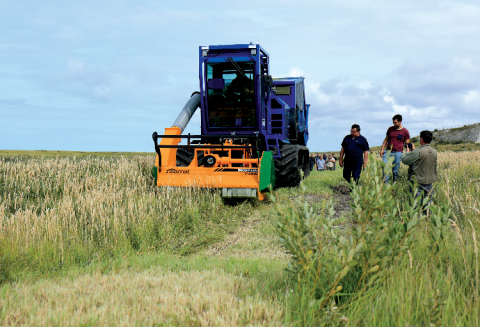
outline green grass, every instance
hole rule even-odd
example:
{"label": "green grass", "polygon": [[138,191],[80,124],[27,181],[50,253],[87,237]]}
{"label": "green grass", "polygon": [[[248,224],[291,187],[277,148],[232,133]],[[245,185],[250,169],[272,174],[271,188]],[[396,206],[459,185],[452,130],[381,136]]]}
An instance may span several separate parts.
{"label": "green grass", "polygon": [[[86,265],[74,265],[58,271],[50,271],[45,273],[40,276],[36,272],[29,270],[22,275],[22,279],[16,282],[30,283],[34,283],[41,279],[47,279],[60,280],[65,278],[70,279],[74,279],[86,274],[92,275],[99,274],[107,274],[127,271],[131,273],[140,272],[156,267],[162,267],[163,270],[174,272],[187,271],[222,271],[229,274],[252,278],[255,282],[268,287],[265,289],[271,292],[276,292],[276,288],[285,284],[284,275],[285,261],[280,259],[266,260],[263,258],[241,258],[218,256],[206,257],[208,256],[186,256],[170,254],[163,251],[161,252],[151,250],[144,253],[128,253],[124,255],[119,254],[116,256],[104,258],[100,257],[95,258]],[[9,288],[8,284],[4,284],[2,287]]]}
{"label": "green grass", "polygon": [[[201,286],[210,283],[209,278],[234,281],[232,297],[238,301],[219,309],[212,317],[240,316],[236,324],[268,325],[325,326],[358,326],[455,326],[478,325],[478,256],[475,252],[480,204],[479,182],[474,180],[480,178],[480,156],[478,152],[439,155],[439,181],[436,186],[436,205],[448,205],[452,211],[450,218],[457,226],[451,225],[442,236],[438,251],[432,251],[434,228],[430,220],[421,220],[411,235],[412,242],[397,262],[380,271],[379,282],[357,293],[352,289],[356,276],[347,275],[341,292],[322,305],[320,293],[314,291],[319,284],[328,285],[329,279],[320,274],[316,282],[284,269],[297,259],[283,255],[276,227],[284,213],[299,215],[306,210],[319,216],[318,230],[329,216],[328,207],[342,200],[335,188],[347,185],[338,166],[336,171],[314,172],[303,183],[303,187],[278,189],[274,191],[275,202],[282,205],[279,212],[271,201],[248,201],[229,204],[219,199],[217,191],[171,190],[153,188],[149,179],[149,167],[153,159],[141,156],[112,158],[94,157],[59,158],[53,154],[17,159],[10,154],[0,160],[0,215],[4,229],[9,219],[26,219],[27,226],[38,229],[39,233],[26,235],[31,229],[16,225],[20,232],[7,233],[0,241],[0,319],[0,326],[13,318],[23,305],[13,300],[27,294],[37,294],[45,283],[61,292],[66,285],[89,276],[100,286],[103,275],[113,280],[120,276],[126,281],[146,278],[142,286],[148,291],[150,283],[145,274],[199,278],[189,285],[190,296],[199,301],[209,298],[223,298],[219,289],[201,293]],[[342,265],[336,246],[346,246],[358,225],[352,220],[354,213],[346,211],[332,220],[334,236],[325,235],[324,255],[329,270]],[[390,191],[394,205],[379,205],[391,223],[401,224],[412,217],[407,214],[409,200],[406,168],[402,166],[399,183]],[[126,299],[117,309],[130,311],[129,316],[149,324],[147,317],[161,315],[153,309],[159,305],[152,299],[147,313]],[[198,312],[193,311],[183,316],[174,308],[168,311],[166,325],[198,325]],[[116,316],[74,311],[85,322],[103,324],[121,324],[122,320]],[[65,313],[46,313],[36,307],[37,318],[60,324]],[[369,188],[362,192],[361,212],[369,211]],[[311,241],[315,229],[302,227],[305,232],[300,244]],[[105,221],[115,221],[121,225],[117,228],[104,229]],[[71,312],[84,303],[73,300],[66,312]],[[108,301],[110,294],[106,291],[91,297]],[[188,284],[176,284],[179,280],[170,280],[179,293]],[[244,303],[263,309],[256,311],[245,310]],[[210,325],[229,325],[224,322],[211,320]],[[404,212],[399,217],[392,213],[394,209]],[[200,312],[209,312],[208,303]],[[277,312],[275,318],[265,312]],[[211,251],[214,246],[219,246],[220,251]],[[39,237],[51,233],[48,238]]]}

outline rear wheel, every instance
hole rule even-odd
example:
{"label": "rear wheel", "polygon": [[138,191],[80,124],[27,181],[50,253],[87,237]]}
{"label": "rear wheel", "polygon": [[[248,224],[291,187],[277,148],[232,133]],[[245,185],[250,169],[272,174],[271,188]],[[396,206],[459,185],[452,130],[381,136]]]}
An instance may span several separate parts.
{"label": "rear wheel", "polygon": [[[190,150],[183,148],[178,148],[177,150],[176,159],[176,163],[178,167],[188,167],[192,161],[194,157],[194,150]],[[203,151],[199,152],[198,153],[198,158],[199,166],[202,165],[202,162],[204,155]]]}
{"label": "rear wheel", "polygon": [[281,158],[275,159],[276,180],[275,185],[277,187],[293,187],[298,186],[302,178],[301,169],[303,172],[303,176],[306,177],[310,174],[309,163],[309,152],[307,147],[299,145],[288,144],[284,144],[280,146]]}

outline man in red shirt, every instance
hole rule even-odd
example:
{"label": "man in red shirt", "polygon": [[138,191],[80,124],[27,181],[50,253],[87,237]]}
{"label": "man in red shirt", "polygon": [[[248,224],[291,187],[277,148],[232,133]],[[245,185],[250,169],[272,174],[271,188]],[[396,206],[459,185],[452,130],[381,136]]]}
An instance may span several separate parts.
{"label": "man in red shirt", "polygon": [[[383,142],[380,154],[383,158],[383,160],[386,164],[388,156],[394,156],[394,166],[392,170],[393,176],[393,183],[395,183],[398,178],[399,171],[402,154],[405,146],[410,143],[410,136],[408,130],[402,126],[402,116],[398,114],[392,118],[393,122],[393,126],[389,127],[386,133],[386,136]],[[389,183],[389,176],[387,175],[383,178],[385,179],[385,183]]]}

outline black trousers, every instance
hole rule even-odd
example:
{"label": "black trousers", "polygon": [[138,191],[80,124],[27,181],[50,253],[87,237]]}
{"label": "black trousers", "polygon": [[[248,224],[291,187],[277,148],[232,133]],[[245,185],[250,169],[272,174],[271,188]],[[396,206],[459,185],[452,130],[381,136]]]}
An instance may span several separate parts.
{"label": "black trousers", "polygon": [[352,163],[345,163],[343,172],[343,176],[350,184],[352,177],[357,184],[362,170],[363,164],[364,163],[360,163],[354,162]]}

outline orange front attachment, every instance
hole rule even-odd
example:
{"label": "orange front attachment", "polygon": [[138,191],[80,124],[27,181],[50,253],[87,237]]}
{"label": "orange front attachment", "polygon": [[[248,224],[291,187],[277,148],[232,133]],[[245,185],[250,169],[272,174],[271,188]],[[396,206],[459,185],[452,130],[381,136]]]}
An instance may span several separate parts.
{"label": "orange front attachment", "polygon": [[[257,189],[257,195],[260,200],[264,200],[264,193],[259,191],[259,159],[252,158],[250,149],[242,148],[240,145],[238,149],[222,149],[220,144],[216,145],[207,144],[212,148],[204,149],[196,149],[193,145],[194,158],[188,167],[177,167],[176,160],[177,148],[160,148],[162,161],[159,168],[158,155],[156,159],[156,166],[158,167],[157,184],[159,186],[195,187],[210,188],[248,188]],[[214,164],[210,167],[206,167],[203,162],[199,162],[198,157],[203,152],[204,157],[209,156],[214,158]],[[178,145],[181,138],[162,138],[160,145]],[[181,135],[181,130],[177,127],[166,128],[165,135]],[[226,141],[223,145],[233,146],[232,141]],[[236,155],[232,157],[232,153],[236,153]]]}

